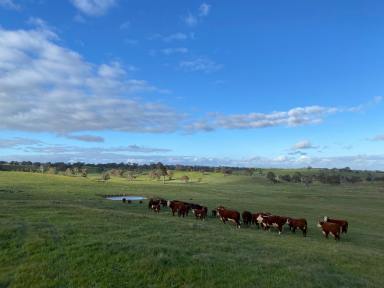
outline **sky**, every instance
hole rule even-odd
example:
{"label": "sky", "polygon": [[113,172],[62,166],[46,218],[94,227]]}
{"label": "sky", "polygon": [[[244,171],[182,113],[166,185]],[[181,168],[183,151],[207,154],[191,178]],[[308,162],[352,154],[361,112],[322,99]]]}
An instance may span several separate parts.
{"label": "sky", "polygon": [[350,167],[354,169],[384,169],[384,36],[384,2],[379,0],[270,0],[228,1],[166,0],[0,0],[0,160],[86,162],[91,163],[122,162],[200,165],[258,167]]}

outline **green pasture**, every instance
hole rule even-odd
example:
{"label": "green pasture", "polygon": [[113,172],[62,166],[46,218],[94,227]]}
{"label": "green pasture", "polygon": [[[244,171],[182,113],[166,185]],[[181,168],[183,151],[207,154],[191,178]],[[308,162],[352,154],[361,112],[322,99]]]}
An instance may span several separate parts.
{"label": "green pasture", "polygon": [[[220,173],[178,172],[173,176],[189,175],[191,182],[186,184],[179,180],[165,181],[151,181],[143,175],[131,182],[124,178],[114,177],[106,183],[96,181],[99,175],[91,175],[87,178],[16,172],[0,172],[0,287],[224,287],[384,287],[384,186],[382,181],[352,184],[330,185],[314,183],[307,187],[301,184],[285,183],[272,184],[262,176],[224,175]],[[196,220],[191,216],[185,218],[173,217],[166,208],[158,215],[147,209],[147,203],[124,204],[119,201],[105,200],[102,195],[138,195],[148,197],[156,196],[193,202],[207,206],[211,209],[221,204],[239,211],[248,210],[253,212],[266,211],[280,215],[306,218],[309,224],[308,236],[304,238],[300,232],[293,234],[286,228],[283,234],[258,230],[254,227],[244,227],[237,229],[229,223],[223,224],[211,216],[205,221]],[[331,239],[325,239],[316,225],[317,219],[325,215],[350,221],[348,234],[343,234],[340,242]]]}

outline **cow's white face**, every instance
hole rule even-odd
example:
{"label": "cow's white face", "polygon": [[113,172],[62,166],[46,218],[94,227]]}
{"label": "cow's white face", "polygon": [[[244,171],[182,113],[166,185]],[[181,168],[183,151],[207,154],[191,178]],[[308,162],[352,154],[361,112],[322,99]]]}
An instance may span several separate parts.
{"label": "cow's white face", "polygon": [[168,200],[167,202],[167,206],[170,207],[171,201]]}
{"label": "cow's white face", "polygon": [[317,227],[321,228],[322,226],[319,221],[317,224]]}
{"label": "cow's white face", "polygon": [[324,222],[328,222],[328,217],[326,216],[324,216]]}
{"label": "cow's white face", "polygon": [[262,222],[263,218],[261,215],[259,215],[256,220],[260,223]]}

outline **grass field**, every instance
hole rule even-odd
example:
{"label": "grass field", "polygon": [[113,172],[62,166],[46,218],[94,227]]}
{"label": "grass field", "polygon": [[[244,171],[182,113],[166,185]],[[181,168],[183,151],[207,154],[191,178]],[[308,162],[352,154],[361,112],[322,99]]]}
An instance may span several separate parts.
{"label": "grass field", "polygon": [[[143,178],[132,182],[117,177],[106,183],[97,182],[94,177],[85,178],[15,172],[0,172],[0,287],[288,287],[384,287],[384,186],[381,182],[334,186],[315,183],[307,188],[299,184],[272,184],[258,176],[226,176],[213,173],[203,176],[202,182],[192,181],[199,175],[191,174],[192,182],[187,184],[176,181],[164,184],[160,181],[148,181]],[[100,194],[121,194],[153,196],[190,201],[206,205],[211,209],[221,204],[238,210],[265,211],[287,216],[308,218],[309,226],[308,238],[303,238],[300,232],[292,235],[286,228],[282,236],[275,232],[264,232],[253,227],[236,229],[230,224],[225,225],[211,217],[204,221],[197,221],[191,216],[185,219],[173,217],[167,209],[157,215],[147,209],[146,203],[123,204],[119,201],[104,200]],[[347,235],[343,234],[340,243],[332,239],[325,240],[316,226],[317,219],[324,215],[347,219],[350,226]]]}

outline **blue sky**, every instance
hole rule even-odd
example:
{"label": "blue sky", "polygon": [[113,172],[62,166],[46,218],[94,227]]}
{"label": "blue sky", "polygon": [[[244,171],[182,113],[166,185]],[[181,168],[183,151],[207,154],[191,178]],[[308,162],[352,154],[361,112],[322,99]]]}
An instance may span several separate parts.
{"label": "blue sky", "polygon": [[383,89],[384,63],[384,3],[380,1],[241,1],[194,1],[64,0],[60,1],[28,0],[0,0],[0,152],[0,158],[4,160],[111,162],[149,162],[162,161],[166,163],[248,166],[253,167],[349,167],[361,169],[384,169]]}

